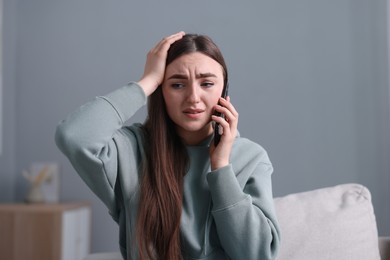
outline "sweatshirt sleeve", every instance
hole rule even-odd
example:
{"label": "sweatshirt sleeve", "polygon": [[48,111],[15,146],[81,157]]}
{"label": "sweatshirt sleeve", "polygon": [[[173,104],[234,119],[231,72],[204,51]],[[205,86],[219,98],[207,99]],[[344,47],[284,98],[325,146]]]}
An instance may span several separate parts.
{"label": "sweatshirt sleeve", "polygon": [[135,83],[131,83],[112,92],[105,96],[97,97],[79,108],[68,116],[65,120],[61,121],[57,127],[55,135],[55,141],[60,150],[66,155],[77,172],[80,176],[97,196],[104,202],[112,215],[116,212],[116,208],[114,188],[118,171],[117,147],[114,138],[127,120],[142,106],[146,103],[146,97],[141,87]]}
{"label": "sweatshirt sleeve", "polygon": [[271,176],[273,169],[271,163],[256,160],[252,160],[248,165],[244,167],[236,177],[232,164],[209,173],[207,178],[213,203],[212,214],[214,218],[221,244],[228,256],[232,259],[246,259],[250,260],[263,259],[275,259],[279,246],[279,229],[274,208],[271,184]]}

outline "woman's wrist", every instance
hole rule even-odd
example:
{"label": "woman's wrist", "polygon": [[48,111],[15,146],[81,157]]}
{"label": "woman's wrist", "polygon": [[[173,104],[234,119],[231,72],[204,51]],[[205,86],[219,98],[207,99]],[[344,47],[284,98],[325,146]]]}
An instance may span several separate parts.
{"label": "woman's wrist", "polygon": [[229,165],[229,161],[220,161],[216,162],[211,162],[211,170],[214,171],[221,168],[225,167]]}
{"label": "woman's wrist", "polygon": [[144,92],[147,97],[151,95],[155,90],[158,86],[156,86],[156,82],[147,78],[143,78],[136,83],[142,88]]}

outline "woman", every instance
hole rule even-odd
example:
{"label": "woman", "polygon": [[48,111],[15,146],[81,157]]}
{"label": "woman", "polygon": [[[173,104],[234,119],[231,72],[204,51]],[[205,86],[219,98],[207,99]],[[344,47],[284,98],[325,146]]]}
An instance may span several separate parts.
{"label": "woman", "polygon": [[[271,259],[275,257],[279,246],[279,231],[273,204],[271,178],[273,168],[264,149],[258,145],[240,136],[237,131],[238,115],[229,98],[221,98],[223,86],[227,84],[228,75],[225,63],[220,51],[210,38],[200,35],[190,35],[180,32],[162,39],[148,54],[143,76],[137,83],[133,82],[103,97],[98,97],[78,109],[59,124],[56,133],[56,142],[85,182],[107,206],[112,217],[120,225],[120,248],[124,259]],[[146,101],[149,96],[147,120],[145,124],[123,125]],[[219,123],[223,129],[220,141],[216,147],[213,142],[213,123]],[[223,113],[225,118],[214,116],[215,112]]]}

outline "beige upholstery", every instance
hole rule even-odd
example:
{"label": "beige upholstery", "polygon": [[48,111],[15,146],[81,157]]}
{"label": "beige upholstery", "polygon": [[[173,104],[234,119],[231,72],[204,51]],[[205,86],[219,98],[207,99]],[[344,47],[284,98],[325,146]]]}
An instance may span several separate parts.
{"label": "beige upholstery", "polygon": [[282,239],[281,247],[277,259],[279,260],[332,259],[341,260],[348,259],[355,260],[380,259],[378,243],[378,235],[376,222],[370,193],[366,187],[358,184],[345,184],[306,192],[298,193],[275,199],[276,210],[281,229]]}
{"label": "beige upholstery", "polygon": [[[390,237],[382,237],[378,239],[377,229],[374,211],[371,201],[371,195],[367,188],[358,184],[346,184],[299,193],[292,194],[274,199],[282,234],[282,243],[277,260],[323,260],[374,260],[379,259],[390,260]],[[85,260],[117,260],[122,259],[120,253],[97,253],[89,255]]]}

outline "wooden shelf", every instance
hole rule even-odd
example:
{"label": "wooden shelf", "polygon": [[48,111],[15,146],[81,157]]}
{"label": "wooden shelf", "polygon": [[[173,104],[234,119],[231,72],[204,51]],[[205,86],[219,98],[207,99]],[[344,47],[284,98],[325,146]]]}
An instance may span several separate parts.
{"label": "wooden shelf", "polygon": [[89,202],[70,202],[69,203],[49,204],[0,204],[0,260],[23,260],[27,259],[34,260],[75,260],[84,258],[90,251],[91,210]]}

